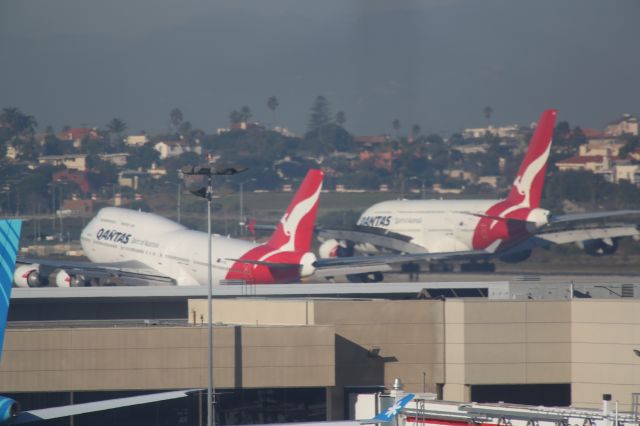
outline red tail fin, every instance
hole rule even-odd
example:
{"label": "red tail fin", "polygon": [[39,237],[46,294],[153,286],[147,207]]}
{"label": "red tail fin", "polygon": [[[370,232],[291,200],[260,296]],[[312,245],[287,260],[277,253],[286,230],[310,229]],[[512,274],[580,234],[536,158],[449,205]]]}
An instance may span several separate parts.
{"label": "red tail fin", "polygon": [[518,205],[529,208],[535,208],[539,207],[542,192],[543,188],[547,162],[549,156],[553,133],[557,114],[557,110],[550,109],[543,112],[538,123],[517,176],[513,183],[511,190],[506,200],[509,204]]}
{"label": "red tail fin", "polygon": [[306,252],[310,251],[320,193],[322,187],[323,175],[322,170],[310,169],[295,195],[287,210],[267,244],[272,247],[283,250],[290,251]]}

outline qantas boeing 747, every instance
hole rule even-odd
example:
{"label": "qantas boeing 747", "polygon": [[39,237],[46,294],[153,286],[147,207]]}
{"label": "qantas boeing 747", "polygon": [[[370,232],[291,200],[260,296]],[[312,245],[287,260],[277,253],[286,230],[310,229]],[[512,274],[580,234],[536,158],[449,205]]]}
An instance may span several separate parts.
{"label": "qantas boeing 747", "polygon": [[[352,255],[354,251],[362,253],[377,253],[380,249],[403,253],[473,251],[481,251],[476,257],[471,256],[470,261],[483,260],[496,256],[506,262],[519,262],[528,258],[533,248],[552,244],[579,243],[588,254],[605,255],[615,253],[619,238],[629,236],[637,238],[640,234],[635,224],[582,226],[586,221],[633,214],[638,215],[640,211],[627,210],[561,215],[555,215],[540,206],[547,163],[550,151],[557,111],[552,109],[543,112],[508,196],[502,200],[397,200],[378,203],[367,209],[359,218],[356,230],[319,230],[319,238],[325,240],[320,248],[320,258]],[[493,263],[474,262],[464,265],[466,270],[475,269],[493,271]],[[351,275],[351,280],[382,280],[382,273]],[[481,252],[491,246],[496,247],[494,253],[490,254]],[[435,268],[448,266],[441,263],[434,263]]]}
{"label": "qantas boeing 747", "polygon": [[[57,286],[61,287],[80,286],[112,277],[166,281],[176,285],[202,285],[208,282],[208,260],[207,233],[191,230],[180,224],[154,214],[120,208],[109,207],[101,210],[81,232],[81,242],[85,255],[92,262],[57,261],[37,259],[20,259],[14,275],[14,283],[20,287]],[[323,177],[322,170],[310,170],[269,240],[262,244],[216,235],[212,236],[212,282],[239,281],[251,284],[292,283],[313,275],[330,276],[390,270],[390,264],[421,260],[440,260],[481,254],[476,249],[468,252],[403,254],[324,259],[319,259],[310,251]],[[45,274],[46,269],[52,270],[51,274]]]}

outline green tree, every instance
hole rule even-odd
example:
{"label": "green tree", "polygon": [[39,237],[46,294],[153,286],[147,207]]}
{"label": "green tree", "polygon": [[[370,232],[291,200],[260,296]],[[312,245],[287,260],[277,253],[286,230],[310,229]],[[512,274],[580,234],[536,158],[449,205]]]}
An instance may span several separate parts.
{"label": "green tree", "polygon": [[331,116],[329,104],[326,98],[320,95],[321,96],[317,96],[311,109],[311,113],[309,118],[308,127],[308,131],[311,132],[316,131],[323,127],[331,122]]}
{"label": "green tree", "polygon": [[269,110],[271,110],[272,114],[272,118],[273,126],[275,127],[277,123],[276,118],[276,110],[279,106],[279,102],[276,96],[270,96],[267,100],[267,106]]}
{"label": "green tree", "polygon": [[0,125],[10,128],[14,135],[15,136],[21,136],[25,134],[33,134],[37,126],[37,122],[34,117],[23,113],[19,108],[12,107],[10,108],[4,108],[0,114]]}
{"label": "green tree", "polygon": [[246,122],[247,122],[251,119],[252,115],[251,109],[247,106],[242,106],[240,110],[241,117],[241,121]]}
{"label": "green tree", "polygon": [[184,117],[182,111],[178,108],[173,108],[170,112],[170,121],[171,125],[176,132],[179,128],[184,119]]}
{"label": "green tree", "polygon": [[242,122],[242,116],[240,112],[236,110],[233,110],[229,115],[229,119],[231,124],[237,124],[241,122]]}
{"label": "green tree", "polygon": [[337,124],[341,127],[343,127],[347,120],[346,114],[342,111],[338,111],[336,114],[335,120]]}

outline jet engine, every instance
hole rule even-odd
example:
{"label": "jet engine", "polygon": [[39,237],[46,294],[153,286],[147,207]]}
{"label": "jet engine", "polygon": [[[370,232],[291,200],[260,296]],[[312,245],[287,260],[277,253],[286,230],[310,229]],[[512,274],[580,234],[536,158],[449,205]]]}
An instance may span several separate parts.
{"label": "jet engine", "polygon": [[57,287],[64,287],[66,288],[71,286],[71,276],[63,269],[56,269],[49,277],[49,282]]}
{"label": "jet engine", "polygon": [[41,277],[39,269],[41,265],[37,264],[29,264],[27,265],[21,265],[16,267],[14,273],[14,282],[17,287],[41,287],[46,285],[46,281]]}
{"label": "jet engine", "polygon": [[525,250],[516,252],[503,256],[499,257],[500,260],[507,263],[516,263],[521,262],[527,259],[531,256],[532,252],[532,250],[528,249],[530,250]]}
{"label": "jet engine", "polygon": [[10,424],[13,419],[20,414],[20,407],[18,402],[12,399],[4,397],[0,397],[0,424]]}
{"label": "jet engine", "polygon": [[354,255],[354,247],[353,243],[349,242],[340,242],[335,239],[328,239],[321,244],[318,250],[319,258],[350,257]]}
{"label": "jet engine", "polygon": [[582,247],[586,253],[592,256],[601,256],[612,255],[617,251],[619,243],[619,238],[607,238],[605,239],[595,239],[587,240],[582,242]]}

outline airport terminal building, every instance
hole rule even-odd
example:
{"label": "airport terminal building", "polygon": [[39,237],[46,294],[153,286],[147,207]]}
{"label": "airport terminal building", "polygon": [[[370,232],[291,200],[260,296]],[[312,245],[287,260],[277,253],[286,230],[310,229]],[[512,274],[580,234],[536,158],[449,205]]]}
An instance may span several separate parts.
{"label": "airport terminal building", "polygon": [[[611,394],[623,410],[631,410],[632,394],[640,391],[640,358],[633,352],[640,347],[640,298],[594,299],[492,300],[485,297],[396,300],[380,298],[251,298],[214,299],[214,368],[218,424],[241,424],[349,418],[354,394],[379,392],[399,377],[407,391],[436,393],[441,399],[457,401],[505,402],[586,407],[599,407],[603,394]],[[14,302],[0,372],[0,394],[18,398],[26,409],[160,390],[202,388],[207,387],[207,300],[201,298],[167,299],[78,298],[55,301],[31,298]],[[205,418],[204,398],[196,392],[192,397],[146,407],[135,407],[59,420],[54,424],[172,424],[201,425]]]}

